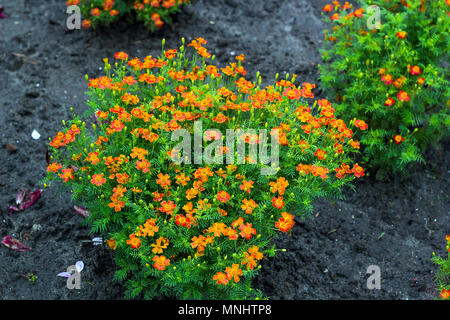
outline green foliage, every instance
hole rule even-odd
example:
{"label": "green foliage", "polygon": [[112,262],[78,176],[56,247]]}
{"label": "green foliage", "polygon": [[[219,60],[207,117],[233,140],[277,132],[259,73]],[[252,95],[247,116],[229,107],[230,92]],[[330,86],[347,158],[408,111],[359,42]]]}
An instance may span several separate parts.
{"label": "green foliage", "polygon": [[[422,1],[418,0],[375,0],[365,2],[360,0],[361,8],[356,10],[342,5],[337,8],[333,6],[324,8],[327,13],[325,20],[332,25],[332,29],[325,32],[325,47],[322,53],[324,62],[320,67],[320,79],[322,88],[337,102],[336,111],[345,120],[356,118],[366,121],[369,127],[367,131],[358,133],[362,146],[365,165],[379,169],[378,174],[384,176],[392,172],[406,172],[408,165],[414,162],[423,162],[423,152],[430,143],[437,143],[440,139],[449,135],[450,116],[449,111],[448,52],[450,41],[448,29],[450,28],[449,7],[445,0]],[[374,25],[376,10],[369,10],[369,5],[377,5],[381,24],[377,30]]]}
{"label": "green foliage", "polygon": [[66,5],[79,5],[84,19],[82,24],[84,28],[95,28],[100,24],[108,26],[125,16],[131,22],[134,20],[141,22],[152,31],[162,27],[164,23],[172,24],[172,20],[171,15],[179,11],[181,6],[190,2],[190,0],[143,0],[139,1],[133,0],[67,0]]}
{"label": "green foliage", "polygon": [[[164,50],[160,56],[129,59],[126,53],[118,51],[114,65],[105,59],[105,75],[88,81],[89,110],[84,117],[88,124],[76,116],[50,141],[51,155],[46,182],[62,180],[76,201],[89,209],[90,214],[86,221],[93,232],[101,234],[114,252],[118,269],[113,280],[125,282],[127,298],[143,297],[147,299],[165,297],[184,299],[261,299],[264,295],[251,287],[251,280],[258,274],[261,259],[278,253],[272,241],[280,232],[290,232],[294,224],[294,214],[303,218],[311,212],[313,201],[319,197],[339,198],[343,187],[356,177],[364,176],[364,169],[357,164],[351,164],[349,153],[357,151],[359,143],[352,139],[353,131],[343,120],[335,118],[331,105],[326,99],[314,100],[313,84],[294,85],[295,77],[274,81],[273,85],[263,88],[258,74],[256,83],[245,80],[244,55],[236,56],[237,61],[221,69],[211,64],[214,59],[204,46],[206,40],[198,37],[186,46],[184,42],[180,48]],[[237,134],[230,140],[226,135],[228,130]],[[182,147],[177,133],[184,133]],[[249,152],[254,146],[259,150],[256,154]],[[237,128],[249,134],[238,135]],[[184,161],[193,152],[192,161]],[[199,155],[203,158],[198,163],[194,158]],[[211,157],[207,157],[207,149],[212,150]],[[202,131],[195,133],[200,122]],[[264,154],[272,160],[265,163]],[[238,146],[244,146],[243,155]],[[273,170],[268,174],[261,170]]]}
{"label": "green foliage", "polygon": [[436,280],[438,284],[438,289],[440,293],[440,299],[445,300],[450,300],[450,235],[446,236],[447,243],[446,250],[448,251],[447,258],[444,258],[440,256],[436,256],[433,251],[433,256],[432,261],[438,266],[438,270],[436,274]]}

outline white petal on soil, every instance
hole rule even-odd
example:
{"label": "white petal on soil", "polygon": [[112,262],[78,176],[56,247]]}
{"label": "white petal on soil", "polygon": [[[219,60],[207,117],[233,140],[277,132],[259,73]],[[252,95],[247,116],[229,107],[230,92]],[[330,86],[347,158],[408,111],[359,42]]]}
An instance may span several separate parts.
{"label": "white petal on soil", "polygon": [[80,272],[82,271],[84,267],[84,263],[81,261],[77,261],[75,266],[76,266],[77,271]]}
{"label": "white petal on soil", "polygon": [[100,245],[104,242],[103,241],[102,237],[96,237],[92,239],[93,244],[96,245]]}
{"label": "white petal on soil", "polygon": [[57,276],[69,278],[71,277],[71,274],[67,272],[61,272],[63,273],[59,273]]}
{"label": "white petal on soil", "polygon": [[41,136],[37,130],[33,130],[32,134],[32,138],[36,140],[38,140],[40,137]]}

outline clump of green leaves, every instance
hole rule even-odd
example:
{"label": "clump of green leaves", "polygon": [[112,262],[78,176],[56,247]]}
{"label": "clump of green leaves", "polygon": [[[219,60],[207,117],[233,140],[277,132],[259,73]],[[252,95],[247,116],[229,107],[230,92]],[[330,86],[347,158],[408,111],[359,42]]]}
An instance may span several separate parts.
{"label": "clump of green leaves", "polygon": [[352,138],[354,130],[366,128],[362,121],[346,123],[335,117],[331,103],[325,99],[315,100],[313,92],[315,85],[306,82],[296,85],[296,76],[276,79],[271,86],[263,87],[258,73],[256,82],[245,80],[245,55],[236,56],[236,61],[222,68],[212,64],[214,58],[204,46],[206,39],[196,38],[176,49],[164,49],[159,57],[129,58],[126,52],[116,52],[113,65],[105,59],[104,76],[89,79],[89,107],[83,120],[96,122],[89,125],[76,115],[51,141],[47,181],[61,181],[73,193],[73,199],[87,208],[82,211],[93,232],[101,234],[115,254],[115,260],[119,268],[113,279],[126,282],[128,299],[140,296],[150,299],[163,296],[174,298],[232,299],[261,298],[263,294],[251,287],[251,281],[258,273],[263,258],[274,256],[277,251],[272,240],[281,232],[292,232],[295,214],[303,218],[311,212],[313,201],[319,197],[342,198],[341,188],[364,174],[364,169],[350,160],[349,154],[358,151],[359,143]]}
{"label": "clump of green leaves", "polygon": [[172,24],[171,15],[179,11],[181,6],[190,2],[190,0],[142,0],[138,1],[134,0],[67,0],[67,6],[78,5],[84,18],[82,24],[84,28],[95,28],[100,24],[108,26],[118,20],[123,16],[127,17],[129,21],[135,20],[144,23],[152,32],[161,27],[166,23]]}
{"label": "clump of green leaves", "polygon": [[433,256],[432,261],[439,266],[438,270],[436,274],[436,280],[438,284],[438,289],[440,292],[440,299],[445,300],[450,300],[450,235],[446,236],[447,243],[446,250],[448,251],[447,258],[445,258],[438,256],[433,252]]}
{"label": "clump of green leaves", "polygon": [[[321,86],[337,102],[335,112],[348,121],[355,117],[366,121],[370,129],[358,133],[364,154],[364,160],[367,165],[378,169],[378,177],[384,177],[391,172],[406,172],[408,165],[415,162],[423,162],[423,152],[430,143],[435,143],[449,134],[450,117],[449,112],[449,88],[447,63],[450,40],[448,31],[450,27],[449,2],[444,0],[427,1],[423,0],[375,0],[371,1],[360,1],[361,8],[354,10],[349,3],[328,5],[322,9],[326,14],[325,20],[333,26],[325,34],[325,47],[322,52],[324,62],[320,67]],[[381,19],[377,25],[376,17]]]}

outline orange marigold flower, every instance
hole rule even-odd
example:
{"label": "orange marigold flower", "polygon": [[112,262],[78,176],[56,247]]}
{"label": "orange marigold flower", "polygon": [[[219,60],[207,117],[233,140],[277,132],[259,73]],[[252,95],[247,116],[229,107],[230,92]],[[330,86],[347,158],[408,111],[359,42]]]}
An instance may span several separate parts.
{"label": "orange marigold flower", "polygon": [[323,12],[332,12],[333,10],[333,5],[329,4],[326,4],[322,9]]}
{"label": "orange marigold flower", "polygon": [[164,212],[167,214],[172,215],[174,210],[177,208],[176,204],[172,201],[163,201],[161,202],[161,206],[162,207],[158,208],[159,211]]}
{"label": "orange marigold flower", "polygon": [[130,236],[129,234],[129,238],[126,243],[132,247],[130,248],[137,249],[140,247],[141,243],[141,239],[137,237],[136,236],[135,234],[131,234]]}
{"label": "orange marigold flower", "polygon": [[419,66],[411,66],[409,71],[411,75],[418,75],[422,73],[422,72]]}
{"label": "orange marigold flower", "polygon": [[103,173],[101,174],[95,174],[92,176],[91,183],[95,185],[100,186],[106,182],[106,178],[104,178],[104,174]]}
{"label": "orange marigold flower", "polygon": [[144,160],[145,156],[148,155],[148,151],[147,150],[142,148],[134,147],[131,154],[129,155],[133,158],[137,158],[136,157],[140,160]]}
{"label": "orange marigold flower", "polygon": [[117,187],[113,188],[114,196],[117,197],[123,197],[125,193],[127,190],[127,188],[126,188],[121,185],[117,185]]}
{"label": "orange marigold flower", "polygon": [[90,10],[91,15],[94,16],[100,16],[101,14],[101,12],[99,8],[94,8]]}
{"label": "orange marigold flower", "polygon": [[115,212],[121,211],[121,209],[125,206],[125,202],[121,200],[117,197],[113,195],[110,198],[112,202],[107,205],[110,207],[115,209]]}
{"label": "orange marigold flower", "polygon": [[408,94],[404,91],[400,91],[397,95],[398,100],[401,101],[406,101],[406,102],[410,100],[410,98]]}
{"label": "orange marigold flower", "polygon": [[327,174],[329,171],[328,169],[323,167],[312,165],[310,171],[311,169],[311,173],[315,176],[318,176],[324,180],[328,178]]}
{"label": "orange marigold flower", "polygon": [[207,229],[208,234],[209,233],[213,233],[214,235],[214,237],[219,237],[226,234],[227,227],[224,223],[220,222],[217,222]]}
{"label": "orange marigold flower", "polygon": [[233,221],[234,222],[230,225],[234,228],[241,226],[244,222],[244,219],[241,217],[240,216],[237,220]]}
{"label": "orange marigold flower", "polygon": [[394,141],[396,144],[400,144],[401,142],[405,140],[401,135],[398,135],[394,136]]}
{"label": "orange marigold flower", "polygon": [[163,249],[166,249],[169,243],[169,241],[167,238],[159,237],[156,241],[156,243],[150,245],[153,247],[152,252],[155,254],[161,254],[163,251]]}
{"label": "orange marigold flower", "polygon": [[176,56],[177,50],[175,49],[170,49],[166,51],[165,54],[166,58],[170,60],[174,58]]}
{"label": "orange marigold flower", "polygon": [[180,185],[185,186],[187,185],[188,181],[190,181],[190,177],[185,175],[186,174],[182,173],[181,174],[176,176],[175,179],[176,177],[176,183]]}
{"label": "orange marigold flower", "polygon": [[358,178],[365,175],[364,170],[363,168],[358,165],[358,163],[354,164],[354,165],[352,169],[352,171],[357,178],[358,176]]}
{"label": "orange marigold flower", "polygon": [[440,297],[446,300],[450,298],[450,290],[442,289],[441,294],[440,292]]}
{"label": "orange marigold flower", "polygon": [[246,214],[252,214],[254,209],[259,205],[252,199],[249,200],[245,198],[242,202],[244,203],[241,206],[242,210],[244,210]]}
{"label": "orange marigold flower", "polygon": [[352,140],[349,142],[352,147],[356,149],[360,149],[360,145],[359,141],[355,140]]}
{"label": "orange marigold flower", "polygon": [[385,83],[387,85],[389,85],[393,83],[393,77],[389,74],[385,75],[382,75],[381,77],[381,81]]}
{"label": "orange marigold flower", "polygon": [[340,19],[340,15],[337,13],[335,13],[329,17],[331,18],[329,19],[334,20],[339,20]]}
{"label": "orange marigold flower", "polygon": [[164,256],[161,256],[155,255],[155,257],[151,260],[154,261],[153,267],[158,270],[163,271],[161,270],[165,270],[165,267],[170,265],[170,259],[168,259]]}
{"label": "orange marigold flower", "polygon": [[111,238],[110,239],[106,241],[106,242],[108,246],[111,250],[115,250],[117,247],[117,243],[115,239]]}
{"label": "orange marigold flower", "polygon": [[55,173],[59,171],[62,167],[62,165],[55,162],[56,163],[51,163],[51,164],[47,166],[47,172],[53,172]]}
{"label": "orange marigold flower", "polygon": [[58,175],[63,179],[63,182],[67,182],[69,179],[73,180],[74,178],[73,172],[74,172],[72,168],[66,169],[62,169],[62,173]]}
{"label": "orange marigold flower", "polygon": [[283,218],[280,218],[279,220],[275,222],[275,227],[279,229],[280,231],[284,232],[288,232],[294,225],[294,221],[292,220],[287,219]]}
{"label": "orange marigold flower", "polygon": [[245,180],[243,180],[242,183],[242,185],[240,185],[240,190],[246,191],[247,193],[251,193],[251,188],[253,188],[253,186],[254,182],[250,180],[249,181]]}
{"label": "orange marigold flower", "polygon": [[361,130],[365,131],[368,127],[367,123],[363,120],[356,119],[354,123],[356,127],[357,127]]}
{"label": "orange marigold flower", "polygon": [[144,225],[139,226],[139,231],[141,235],[141,236],[145,237],[150,236],[154,236],[155,233],[159,231],[159,227],[160,226],[156,225],[156,220],[154,219],[147,219],[147,220],[144,224]]}
{"label": "orange marigold flower", "polygon": [[237,56],[236,55],[235,59],[240,61],[245,62],[245,58],[244,54],[242,54]]}
{"label": "orange marigold flower", "polygon": [[239,264],[232,264],[232,267],[227,267],[225,271],[226,274],[229,280],[233,279],[235,282],[235,283],[239,282],[240,278],[238,277],[242,275],[242,271],[239,267]]}
{"label": "orange marigold flower", "polygon": [[190,200],[194,198],[198,195],[199,191],[200,190],[193,188],[191,188],[186,191],[186,197],[189,201]]}
{"label": "orange marigold flower", "polygon": [[224,115],[225,114],[219,113],[218,115],[212,118],[212,121],[219,123],[223,123],[229,120],[229,118]]}
{"label": "orange marigold flower", "polygon": [[364,9],[362,8],[360,8],[354,11],[354,16],[359,17],[357,18],[361,18],[363,15]]}
{"label": "orange marigold flower", "polygon": [[239,227],[240,232],[240,236],[248,240],[249,239],[254,235],[256,234],[256,229],[254,228],[252,228],[252,224],[251,223],[247,223],[245,224],[241,224]]}
{"label": "orange marigold flower", "polygon": [[289,186],[289,182],[283,177],[279,177],[276,182],[270,182],[269,184],[271,187],[271,192],[274,193],[278,192],[281,195],[283,195],[285,191],[285,189]]}
{"label": "orange marigold flower", "polygon": [[282,209],[283,208],[285,203],[282,196],[278,196],[280,197],[273,197],[272,199],[272,203],[273,207],[274,207],[278,209]]}
{"label": "orange marigold flower", "polygon": [[385,102],[384,105],[387,106],[393,106],[391,105],[395,104],[396,100],[393,98],[389,97]]}
{"label": "orange marigold flower", "polygon": [[402,31],[398,31],[396,34],[397,37],[401,39],[405,39],[407,34],[406,32]]}
{"label": "orange marigold flower", "polygon": [[336,173],[336,177],[340,179],[344,177],[346,175],[352,173],[352,171],[350,169],[349,165],[342,163],[341,167],[335,169]]}
{"label": "orange marigold flower", "polygon": [[317,158],[318,157],[319,160],[323,160],[326,159],[326,155],[325,151],[324,151],[319,148],[314,153],[314,154]]}
{"label": "orange marigold flower", "polygon": [[170,176],[168,174],[164,174],[160,173],[157,175],[158,179],[156,180],[157,184],[158,184],[165,189],[167,189],[171,184]]}
{"label": "orange marigold flower", "polygon": [[124,52],[117,52],[115,55],[115,59],[126,60],[128,59],[128,54]]}
{"label": "orange marigold flower", "polygon": [[88,19],[84,19],[82,23],[83,28],[87,29],[91,27],[92,25],[92,24],[91,20]]}
{"label": "orange marigold flower", "polygon": [[97,152],[91,152],[87,155],[89,156],[85,159],[85,161],[90,162],[95,165],[96,164],[100,163],[101,161],[101,160],[98,156],[99,153]]}
{"label": "orange marigold flower", "polygon": [[214,280],[218,283],[216,284],[221,284],[226,285],[229,281],[228,277],[225,273],[221,272],[219,272],[213,276],[213,280]]}
{"label": "orange marigold flower", "polygon": [[222,202],[225,203],[230,199],[230,195],[225,191],[221,190],[223,191],[219,191],[219,192],[216,196],[217,199]]}
{"label": "orange marigold flower", "polygon": [[150,171],[150,162],[148,160],[144,159],[145,160],[137,160],[135,165],[136,169],[141,170],[145,173],[146,173]]}

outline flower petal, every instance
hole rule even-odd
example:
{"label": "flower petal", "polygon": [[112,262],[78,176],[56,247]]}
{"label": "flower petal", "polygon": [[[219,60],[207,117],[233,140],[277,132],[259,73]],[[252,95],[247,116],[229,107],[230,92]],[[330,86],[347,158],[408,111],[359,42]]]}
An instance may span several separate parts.
{"label": "flower petal", "polygon": [[75,265],[78,272],[80,272],[84,269],[84,265],[83,261],[77,261]]}
{"label": "flower petal", "polygon": [[35,203],[40,196],[42,192],[42,189],[38,189],[38,190],[31,192],[27,191],[25,195],[25,197],[22,203],[19,205],[19,209],[24,210],[28,208]]}
{"label": "flower petal", "polygon": [[3,13],[4,8],[3,7],[3,6],[0,6],[0,19],[3,19],[7,17],[8,16]]}
{"label": "flower petal", "polygon": [[81,215],[86,218],[87,217],[91,214],[90,213],[87,209],[82,207],[74,206],[75,211]]}
{"label": "flower petal", "polygon": [[69,278],[71,277],[71,274],[67,272],[62,272],[57,275],[57,276]]}
{"label": "flower petal", "polygon": [[101,237],[96,237],[92,239],[93,244],[96,245],[101,245],[103,242],[103,238]]}
{"label": "flower petal", "polygon": [[32,248],[28,247],[23,244],[18,240],[8,235],[9,236],[5,236],[2,241],[2,244],[11,249],[17,251],[21,252],[25,251],[32,250]]}
{"label": "flower petal", "polygon": [[42,188],[32,192],[26,189],[21,189],[18,193],[16,197],[16,202],[17,206],[11,206],[8,208],[8,212],[9,216],[13,212],[21,211],[26,209],[35,203],[39,197],[42,192]]}
{"label": "flower petal", "polygon": [[22,203],[26,195],[27,191],[26,189],[20,189],[16,197],[16,204],[19,205]]}
{"label": "flower petal", "polygon": [[15,212],[20,211],[17,207],[13,206],[10,206],[8,209],[8,213],[10,216],[12,212]]}
{"label": "flower petal", "polygon": [[33,130],[32,135],[31,133],[32,138],[36,140],[40,139],[41,135],[40,134],[37,130]]}

